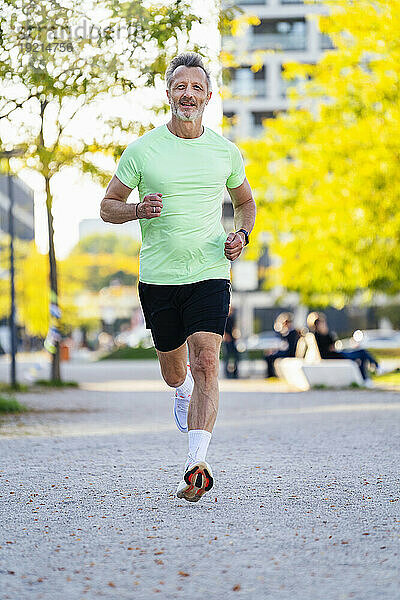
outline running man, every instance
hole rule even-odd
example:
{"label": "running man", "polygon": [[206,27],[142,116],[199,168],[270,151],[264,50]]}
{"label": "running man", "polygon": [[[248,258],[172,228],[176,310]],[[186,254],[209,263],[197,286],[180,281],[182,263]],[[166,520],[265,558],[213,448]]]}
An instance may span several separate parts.
{"label": "running man", "polygon": [[[174,417],[179,430],[188,433],[189,450],[182,480],[178,487],[177,496],[191,502],[197,502],[213,485],[213,475],[206,456],[218,410],[218,379],[220,347],[230,303],[230,262],[239,258],[254,225],[256,209],[239,150],[233,143],[202,124],[202,114],[212,95],[210,75],[198,54],[184,53],[174,58],[166,71],[166,92],[171,108],[170,122],[152,130],[128,145],[109,184],[101,204],[101,216],[104,221],[118,223],[139,219],[142,236],[139,277],[139,296],[147,327],[151,330],[163,378],[170,387],[175,388]],[[225,185],[228,189],[234,208],[235,231],[226,236],[221,223],[222,207]],[[139,204],[125,203],[134,187],[139,189]]]}

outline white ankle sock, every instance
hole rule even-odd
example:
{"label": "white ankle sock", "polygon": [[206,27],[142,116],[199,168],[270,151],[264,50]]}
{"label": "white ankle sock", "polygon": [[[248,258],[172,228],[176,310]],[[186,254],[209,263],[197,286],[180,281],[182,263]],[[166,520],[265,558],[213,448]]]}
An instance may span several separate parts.
{"label": "white ankle sock", "polygon": [[179,397],[180,396],[184,396],[186,397],[192,394],[194,382],[190,369],[190,367],[188,364],[187,371],[187,372],[185,380],[180,386],[176,388]]}
{"label": "white ankle sock", "polygon": [[211,438],[212,434],[205,430],[189,430],[188,435],[189,444],[188,463],[193,462],[201,461],[205,461],[208,448]]}

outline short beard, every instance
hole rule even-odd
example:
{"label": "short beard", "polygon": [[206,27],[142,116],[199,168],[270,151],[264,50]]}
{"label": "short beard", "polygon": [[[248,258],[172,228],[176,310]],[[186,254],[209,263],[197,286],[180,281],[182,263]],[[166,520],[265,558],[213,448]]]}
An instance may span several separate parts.
{"label": "short beard", "polygon": [[185,115],[178,104],[171,100],[171,111],[174,116],[183,121],[188,122],[192,122],[196,120],[201,117],[204,111],[205,107],[205,102],[199,106],[197,110],[190,116]]}

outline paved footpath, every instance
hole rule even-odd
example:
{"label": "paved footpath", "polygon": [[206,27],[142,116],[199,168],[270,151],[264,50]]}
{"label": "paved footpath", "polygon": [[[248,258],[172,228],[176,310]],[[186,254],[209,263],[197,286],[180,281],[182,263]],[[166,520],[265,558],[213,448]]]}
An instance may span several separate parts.
{"label": "paved footpath", "polygon": [[196,505],[178,500],[174,495],[186,454],[186,437],[174,428],[170,394],[159,380],[155,364],[101,364],[67,368],[83,383],[81,390],[20,394],[20,399],[37,411],[18,417],[0,417],[0,600],[107,600],[160,598],[308,600],[397,600],[400,596],[400,490],[399,486],[400,394],[388,391],[315,391],[307,393],[288,393],[260,382],[227,382],[222,384],[221,408],[208,456],[215,473],[215,487]]}

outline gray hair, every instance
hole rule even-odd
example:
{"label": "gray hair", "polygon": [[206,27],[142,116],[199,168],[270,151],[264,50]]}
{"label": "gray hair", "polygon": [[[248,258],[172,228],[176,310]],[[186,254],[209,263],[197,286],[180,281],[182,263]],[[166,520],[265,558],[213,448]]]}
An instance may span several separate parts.
{"label": "gray hair", "polygon": [[188,52],[186,53],[182,53],[175,57],[170,63],[166,71],[165,76],[167,87],[169,90],[170,88],[174,72],[179,66],[194,67],[200,67],[204,72],[206,76],[207,84],[209,92],[211,89],[211,79],[210,74],[208,70],[204,65],[201,57],[198,53],[192,52]]}

